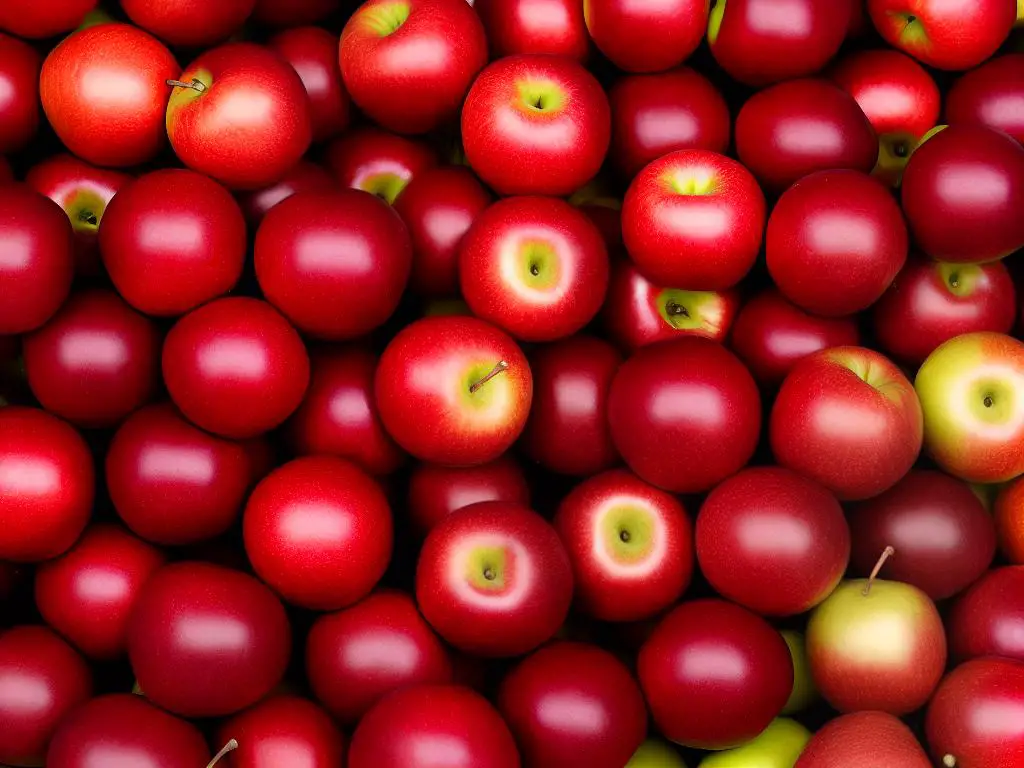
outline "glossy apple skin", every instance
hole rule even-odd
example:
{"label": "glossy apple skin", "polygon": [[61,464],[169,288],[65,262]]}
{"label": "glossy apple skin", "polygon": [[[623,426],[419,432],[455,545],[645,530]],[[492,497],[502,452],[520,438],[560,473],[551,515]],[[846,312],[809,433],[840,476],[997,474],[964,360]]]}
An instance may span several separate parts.
{"label": "glossy apple skin", "polygon": [[315,696],[339,722],[348,725],[355,724],[380,700],[392,691],[419,685],[445,684],[453,682],[453,670],[449,653],[419,612],[413,599],[407,594],[392,590],[380,590],[345,610],[318,617],[308,634],[306,648],[307,673]]}
{"label": "glossy apple skin", "polygon": [[[1007,135],[984,126],[960,124],[951,126],[931,138],[915,151],[904,173],[902,185],[902,207],[915,240],[922,250],[934,259],[951,262],[979,263],[999,259],[1024,246],[1024,219],[1019,214],[1024,201],[1024,147]],[[951,184],[950,179],[963,180]]]}
{"label": "glossy apple skin", "polygon": [[812,74],[822,69],[837,52],[846,36],[849,24],[849,12],[845,3],[832,0],[797,0],[780,5],[772,0],[728,0],[722,8],[713,10],[708,30],[708,40],[712,54],[721,67],[733,78],[749,85],[759,86]]}
{"label": "glossy apple skin", "polygon": [[575,642],[556,642],[539,649],[517,665],[503,680],[498,695],[498,707],[521,747],[524,761],[537,768],[559,768],[569,765],[585,765],[591,768],[619,768],[626,764],[645,738],[647,727],[647,712],[639,686],[624,664],[607,651],[592,645]]}
{"label": "glossy apple skin", "polygon": [[39,75],[42,62],[38,53],[28,44],[15,37],[0,33],[0,112],[0,154],[9,154],[21,150],[36,134],[39,123]]}
{"label": "glossy apple skin", "polygon": [[[761,426],[761,400],[754,379],[739,360],[724,347],[708,339],[687,337],[643,347],[623,363],[614,379],[609,398],[609,421],[615,446],[627,464],[641,479],[674,493],[693,493],[706,491],[747,464],[757,444]],[[664,399],[702,403],[699,410],[663,408]]]}
{"label": "glossy apple skin", "polygon": [[266,302],[244,297],[228,297],[206,304],[178,320],[166,336],[163,351],[162,366],[165,383],[173,401],[187,418],[198,426],[220,436],[238,439],[257,436],[283,423],[300,405],[309,381],[309,358],[301,338],[288,321]]}
{"label": "glossy apple skin", "polygon": [[587,0],[584,6],[586,26],[592,40],[605,56],[621,70],[635,73],[660,72],[679,65],[695,51],[704,37],[709,4],[704,0],[661,0],[655,3],[633,4],[619,0]]}
{"label": "glossy apple skin", "polygon": [[[381,356],[375,378],[375,393],[382,422],[390,435],[402,448],[421,460],[455,466],[479,464],[496,459],[516,441],[525,426],[532,401],[533,379],[527,359],[514,340],[496,327],[472,317],[440,316],[424,318],[407,326],[394,337]],[[469,391],[503,361],[509,366],[474,391]]]}
{"label": "glossy apple skin", "polygon": [[877,180],[859,171],[833,170],[819,172],[801,179],[781,196],[769,218],[765,240],[768,271],[776,285],[785,297],[807,311],[829,317],[849,315],[869,307],[883,295],[906,263],[909,247],[907,231],[899,207],[888,190]]}
{"label": "glossy apple skin", "polygon": [[601,233],[589,218],[567,202],[532,195],[500,199],[478,215],[459,246],[459,277],[462,296],[475,316],[496,325],[522,341],[552,341],[564,338],[580,330],[591,321],[603,304],[609,280],[609,260]]}
{"label": "glossy apple skin", "polygon": [[194,725],[171,715],[151,704],[142,696],[131,694],[111,694],[94,698],[63,720],[56,732],[47,755],[48,764],[74,768],[89,768],[101,764],[106,768],[196,768],[210,759],[210,751],[201,733]]}
{"label": "glossy apple skin", "polygon": [[1010,53],[993,59],[962,75],[954,82],[947,94],[945,105],[945,123],[952,125],[963,123],[981,124],[1006,133],[1024,145],[1024,114],[1019,106],[1024,97],[1024,53]]}
{"label": "glossy apple skin", "polygon": [[866,499],[879,494],[891,487],[909,471],[920,453],[923,433],[922,409],[912,386],[899,368],[879,353],[860,347],[836,347],[815,353],[797,363],[782,384],[771,413],[770,436],[772,450],[778,463],[825,485],[843,501]]}
{"label": "glossy apple skin", "polygon": [[442,765],[446,768],[520,768],[520,759],[516,744],[504,721],[487,700],[468,688],[454,685],[421,685],[394,692],[376,704],[361,721],[353,736],[349,753],[348,768],[406,768],[414,764]]}
{"label": "glossy apple skin", "polygon": [[51,318],[68,297],[74,272],[73,240],[71,227],[66,216],[57,204],[22,184],[11,183],[0,186],[0,240],[4,242],[3,261],[0,265],[0,287],[5,299],[0,305],[0,335],[15,335],[38,328]]}
{"label": "glossy apple skin", "polygon": [[925,727],[929,747],[934,759],[941,761],[951,754],[958,768],[1012,768],[1024,761],[1024,662],[991,657],[967,661],[948,674],[936,692],[928,708]]}
{"label": "glossy apple skin", "polygon": [[753,265],[761,245],[766,212],[764,196],[752,174],[738,162],[716,152],[695,150],[676,150],[647,165],[629,184],[622,206],[622,234],[630,259],[647,278],[659,284],[693,290],[722,290],[732,287],[744,277]]}
{"label": "glossy apple skin", "polygon": [[885,566],[886,578],[911,584],[921,589],[934,600],[943,600],[963,590],[985,572],[995,555],[996,539],[992,518],[968,484],[937,471],[920,470],[911,472],[892,488],[878,496],[855,506],[849,516],[853,538],[851,571],[858,576],[868,576],[885,546],[893,546],[897,553]]}
{"label": "glossy apple skin", "polygon": [[883,712],[856,712],[840,716],[830,721],[814,734],[795,763],[794,768],[843,768],[848,765],[860,768],[890,768],[898,764],[902,768],[932,768],[930,761],[911,730],[898,718]]}
{"label": "glossy apple skin", "polygon": [[93,692],[91,674],[83,659],[66,643],[49,629],[41,626],[24,625],[8,629],[0,635],[0,722],[5,723],[0,735],[0,758],[5,764],[22,765],[42,765],[50,741],[60,721],[70,712],[88,700]]}
{"label": "glossy apple skin", "polygon": [[322,192],[331,191],[337,188],[337,183],[332,175],[323,167],[302,159],[277,182],[260,190],[240,193],[238,200],[245,216],[251,226],[257,227],[269,210],[292,195],[301,192]]}
{"label": "glossy apple skin", "polygon": [[288,27],[312,24],[323,20],[340,7],[340,0],[256,0],[252,19],[268,26],[277,27]]}
{"label": "glossy apple skin", "polygon": [[418,175],[435,166],[438,161],[434,150],[421,141],[394,134],[372,127],[363,127],[354,129],[330,143],[326,151],[326,165],[342,186],[355,188],[377,195],[391,204],[409,182]]}
{"label": "glossy apple skin", "polygon": [[305,26],[285,30],[272,37],[267,44],[270,49],[275,51],[294,68],[302,81],[309,100],[313,142],[321,142],[340,134],[348,127],[351,116],[350,97],[345,89],[337,63],[338,40],[336,36],[321,28]]}
{"label": "glossy apple skin", "polygon": [[[464,103],[461,120],[463,144],[469,164],[482,180],[501,195],[539,195],[562,196],[572,194],[593,178],[601,167],[610,142],[611,112],[606,95],[597,79],[575,61],[555,56],[517,55],[499,59],[485,68],[473,83]],[[561,103],[538,108],[524,97],[523,90],[538,99],[545,88],[558,89]]]}
{"label": "glossy apple skin", "polygon": [[1000,549],[1011,563],[1024,565],[1024,480],[1018,479],[1001,489],[997,497],[994,512]]}
{"label": "glossy apple skin", "polygon": [[632,178],[647,164],[670,152],[682,149],[703,149],[724,154],[729,144],[731,119],[728,107],[721,93],[700,73],[686,66],[664,72],[642,75],[625,75],[613,84],[608,95],[612,113],[612,137],[610,154],[619,171],[627,178]]}
{"label": "glossy apple skin", "polygon": [[468,467],[450,467],[420,463],[412,471],[409,481],[408,512],[415,526],[422,533],[428,532],[442,519],[462,508],[482,501],[503,501],[529,507],[531,496],[529,486],[519,464],[511,455],[506,454],[490,462]]}
{"label": "glossy apple skin", "polygon": [[206,88],[201,92],[189,87],[173,87],[166,111],[166,131],[175,154],[189,168],[212,177],[232,189],[259,189],[279,181],[300,159],[310,145],[312,133],[311,110],[305,88],[296,71],[275,52],[253,43],[229,43],[204,52],[181,73],[169,76],[187,84],[198,78]]}
{"label": "glossy apple skin", "polygon": [[979,331],[1009,333],[1016,321],[1016,299],[1013,279],[1002,261],[983,264],[952,264],[937,262],[918,255],[911,258],[897,276],[891,287],[876,304],[873,314],[874,332],[880,346],[895,357],[918,365],[942,343],[961,334]]}
{"label": "glossy apple skin", "polygon": [[[690,582],[694,566],[693,526],[682,504],[672,495],[648,484],[626,470],[612,470],[588,478],[574,488],[560,503],[554,519],[554,524],[572,563],[577,606],[587,614],[603,621],[640,621],[656,615],[672,604],[683,594]],[[640,549],[622,546],[619,530],[631,530]],[[633,519],[638,512],[644,518]]]}
{"label": "glossy apple skin", "polygon": [[99,166],[126,167],[150,161],[166,144],[164,116],[170,90],[164,81],[177,76],[179,69],[175,58],[163,44],[144,31],[126,24],[107,23],[77,31],[59,43],[44,60],[40,76],[40,98],[48,120],[65,146],[81,159]]}
{"label": "glossy apple skin", "polygon": [[573,59],[585,64],[590,52],[590,39],[585,23],[582,4],[568,0],[478,0],[472,4],[483,22],[492,59],[521,54],[547,54]]}
{"label": "glossy apple skin", "polygon": [[165,169],[148,173],[124,185],[109,205],[103,219],[99,239],[104,264],[117,290],[128,303],[141,312],[159,316],[180,315],[231,290],[241,275],[246,248],[246,224],[240,208],[227,190],[202,174],[182,169]]}
{"label": "glossy apple skin", "polygon": [[75,28],[97,4],[97,0],[57,0],[43,4],[38,4],[28,0],[13,0],[4,5],[0,13],[0,25],[3,29],[21,37],[37,39],[48,38]]}
{"label": "glossy apple skin", "polygon": [[722,749],[736,746],[755,737],[779,714],[789,695],[793,679],[793,667],[788,647],[780,634],[759,616],[737,605],[716,599],[704,599],[682,603],[663,618],[641,648],[638,663],[639,679],[655,722],[666,737],[679,744],[704,749]]}
{"label": "glossy apple skin", "polygon": [[416,174],[394,201],[394,208],[405,223],[411,237],[413,248],[413,260],[409,286],[413,291],[424,296],[441,298],[459,295],[458,268],[459,246],[471,225],[492,202],[491,196],[469,169],[452,166],[424,170]]}
{"label": "glossy apple skin", "polygon": [[995,568],[984,574],[958,598],[947,620],[951,655],[959,661],[986,656],[998,656],[1024,662],[1024,607],[1018,597],[1024,593],[1024,566],[1017,565]]}
{"label": "glossy apple skin", "polygon": [[284,608],[268,587],[243,572],[201,562],[179,562],[163,567],[145,584],[130,618],[128,641],[129,656],[138,684],[149,700],[170,712],[191,718],[229,715],[257,702],[269,693],[283,676],[291,651],[291,632]]}
{"label": "glossy apple skin", "polygon": [[234,738],[240,746],[222,760],[226,768],[263,768],[283,759],[296,768],[332,768],[343,764],[345,742],[342,734],[326,712],[310,701],[291,695],[280,695],[266,699],[253,707],[236,715],[220,726],[216,743],[223,744]]}
{"label": "glossy apple skin", "polygon": [[201,0],[121,0],[121,5],[125,13],[134,24],[145,29],[171,45],[192,48],[206,47],[222,41],[240,29],[252,12],[256,0],[224,0],[208,6]]}
{"label": "glossy apple skin", "polygon": [[787,616],[806,612],[828,596],[844,575],[850,556],[850,531],[841,507],[833,494],[823,486],[782,467],[757,467],[745,469],[721,483],[707,496],[697,517],[695,535],[697,557],[702,572],[716,592],[762,615]]}
{"label": "glossy apple skin", "polygon": [[5,405],[0,411],[0,464],[5,468],[0,480],[0,560],[19,562],[38,562],[59,556],[73,546],[92,514],[95,487],[93,459],[85,442],[76,430],[65,422],[40,409]]}
{"label": "glossy apple skin", "polygon": [[738,158],[769,192],[781,192],[800,179],[814,172],[832,169],[849,169],[869,173],[875,166],[878,154],[878,140],[869,120],[853,97],[828,80],[810,78],[783,82],[755,93],[741,108],[735,122],[735,144]]}
{"label": "glossy apple skin", "polygon": [[[565,621],[573,593],[573,577],[569,559],[553,527],[536,513],[519,504],[497,501],[476,503],[442,519],[431,529],[421,550],[416,573],[416,599],[425,618],[448,643],[465,652],[484,657],[506,657],[524,654],[550,639]],[[489,579],[483,574],[497,568],[496,578]]]}

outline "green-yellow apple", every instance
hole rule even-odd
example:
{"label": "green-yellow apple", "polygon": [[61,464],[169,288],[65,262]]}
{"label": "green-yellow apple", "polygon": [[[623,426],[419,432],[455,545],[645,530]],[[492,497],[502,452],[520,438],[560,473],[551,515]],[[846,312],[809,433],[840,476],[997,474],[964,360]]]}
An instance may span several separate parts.
{"label": "green-yellow apple", "polygon": [[675,750],[666,743],[656,739],[649,739],[641,745],[624,768],[686,768],[686,764]]}
{"label": "green-yellow apple", "polygon": [[757,737],[738,747],[709,755],[702,760],[698,768],[792,768],[812,735],[810,731],[802,725],[788,718],[777,718]]}
{"label": "green-yellow apple", "polygon": [[786,630],[781,633],[789,648],[793,664],[794,672],[793,688],[789,699],[783,709],[782,714],[792,714],[805,710],[820,697],[810,671],[804,635],[800,632],[793,630]]}

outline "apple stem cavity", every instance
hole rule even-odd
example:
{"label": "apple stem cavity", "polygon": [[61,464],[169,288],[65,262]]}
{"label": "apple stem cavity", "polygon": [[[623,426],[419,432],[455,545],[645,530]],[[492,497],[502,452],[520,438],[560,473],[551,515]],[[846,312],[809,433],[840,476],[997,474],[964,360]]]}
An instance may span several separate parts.
{"label": "apple stem cavity", "polygon": [[193,79],[191,82],[187,82],[171,79],[165,81],[166,85],[178,88],[190,88],[200,93],[204,92],[207,86],[197,79]]}
{"label": "apple stem cavity", "polygon": [[509,365],[506,361],[499,361],[487,374],[470,386],[469,391],[471,394],[475,393],[489,381],[501,373],[508,369]]}
{"label": "apple stem cavity", "polygon": [[237,740],[233,738],[229,740],[207,765],[206,768],[212,768],[223,758],[229,753],[239,748]]}
{"label": "apple stem cavity", "polygon": [[680,315],[689,318],[690,314],[686,307],[672,300],[666,304],[666,313],[673,316],[678,316]]}
{"label": "apple stem cavity", "polygon": [[95,213],[91,211],[84,210],[79,212],[77,218],[82,222],[94,226],[98,225],[98,219]]}
{"label": "apple stem cavity", "polygon": [[891,546],[886,546],[871,572],[867,583],[861,592],[866,598],[870,593],[871,587],[885,563],[890,558],[895,554],[895,547]]}

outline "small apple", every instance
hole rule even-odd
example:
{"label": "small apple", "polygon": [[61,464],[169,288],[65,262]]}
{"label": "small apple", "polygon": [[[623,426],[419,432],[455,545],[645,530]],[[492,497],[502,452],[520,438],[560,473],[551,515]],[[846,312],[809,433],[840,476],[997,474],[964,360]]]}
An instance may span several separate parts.
{"label": "small apple", "polygon": [[121,7],[132,22],[174,46],[198,48],[210,46],[223,41],[241,28],[253,11],[255,0],[221,0],[208,6],[197,7],[194,0],[121,0]]}
{"label": "small apple", "polygon": [[590,40],[584,19],[584,4],[571,0],[477,0],[471,4],[483,22],[492,58],[521,54],[546,54],[566,57],[585,63],[590,53]]}
{"label": "small apple", "polygon": [[42,60],[34,48],[27,43],[9,35],[0,33],[0,83],[4,89],[0,99],[0,155],[20,151],[36,134],[39,124],[39,77]]}
{"label": "small apple", "polygon": [[268,47],[276,52],[294,68],[302,81],[309,100],[313,143],[325,141],[343,132],[349,126],[351,109],[350,98],[344,86],[337,62],[338,50],[338,37],[322,28],[305,26],[289,29],[278,33],[267,42]]}
{"label": "small apple", "polygon": [[830,721],[812,736],[793,768],[920,768],[932,768],[930,761],[912,731],[898,718],[884,712],[866,711],[842,715]]}
{"label": "small apple", "polygon": [[987,656],[996,656],[1013,659],[1024,663],[1024,634],[1019,630],[1024,624],[1024,606],[1018,597],[1024,593],[1024,566],[1015,565],[994,568],[983,575],[958,598],[947,620],[951,655],[958,661]]}
{"label": "small apple", "polygon": [[44,4],[28,0],[7,0],[0,9],[0,28],[20,37],[37,39],[50,38],[74,29],[97,4],[98,0],[51,0]]}
{"label": "small apple", "polygon": [[635,73],[662,72],[680,64],[694,52],[702,41],[707,23],[709,4],[707,0],[669,0],[650,4],[625,2],[621,0],[584,0],[583,9],[587,31],[598,49],[621,70]]}
{"label": "small apple", "polygon": [[997,57],[962,75],[951,86],[946,96],[945,108],[946,124],[972,123],[984,125],[1008,134],[1024,145],[1024,113],[1017,107],[1024,98],[1024,53],[1011,53]]}
{"label": "small apple", "polygon": [[529,506],[531,498],[530,488],[519,464],[512,455],[506,453],[493,461],[469,467],[450,467],[421,463],[413,468],[409,481],[408,509],[411,520],[420,533],[427,533],[442,519],[462,508],[483,501],[501,501]]}
{"label": "small apple", "polygon": [[394,203],[398,196],[412,179],[436,165],[437,159],[434,150],[418,140],[396,135],[373,127],[361,127],[346,133],[329,144],[326,151],[326,165],[342,186],[363,190],[379,197],[389,203]]}
{"label": "small apple", "polygon": [[820,695],[814,683],[807,655],[805,638],[802,633],[794,630],[783,630],[781,633],[789,649],[794,670],[794,681],[790,696],[782,711],[784,715],[794,714],[803,712],[820,699]]}
{"label": "small apple", "polygon": [[274,762],[284,755],[297,766],[318,768],[343,764],[344,740],[341,732],[325,711],[311,702],[293,695],[284,694],[273,696],[222,723],[218,730],[217,743],[234,743],[238,745],[223,762],[225,768],[258,768]]}
{"label": "small apple", "polygon": [[1016,564],[1024,565],[1024,478],[1018,478],[1000,490],[996,499],[994,511],[1000,549],[1009,561]]}
{"label": "small apple", "polygon": [[761,768],[793,768],[794,764],[811,738],[811,732],[802,725],[789,718],[777,718],[761,733],[741,746],[708,755],[699,763],[698,768],[734,768],[746,766]]}

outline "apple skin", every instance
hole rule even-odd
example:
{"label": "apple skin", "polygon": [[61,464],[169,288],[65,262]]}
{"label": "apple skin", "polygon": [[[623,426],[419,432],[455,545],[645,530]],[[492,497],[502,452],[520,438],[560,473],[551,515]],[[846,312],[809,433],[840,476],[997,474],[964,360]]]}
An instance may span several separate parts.
{"label": "apple skin", "polygon": [[322,192],[335,190],[338,185],[333,176],[322,167],[306,160],[302,160],[291,169],[277,182],[263,189],[240,193],[237,198],[248,223],[255,229],[269,210],[292,195],[301,192]]}
{"label": "apple skin", "polygon": [[341,185],[362,190],[378,196],[389,203],[393,203],[404,188],[415,177],[436,165],[437,158],[433,149],[418,140],[396,135],[373,127],[361,127],[348,132],[330,143],[326,151],[326,165]]}
{"label": "apple skin", "polygon": [[[165,81],[178,75],[179,67],[173,55],[160,41],[143,31],[127,24],[107,23],[77,31],[59,43],[44,60],[40,75],[40,96],[44,112],[61,141],[72,153],[89,163],[110,167],[132,166],[151,160],[166,144],[164,116],[170,90]],[[96,87],[97,80],[105,85]]]}
{"label": "apple skin", "polygon": [[914,384],[924,412],[925,447],[934,460],[946,471],[969,482],[994,483],[1011,480],[1024,472],[1024,343],[1003,334],[980,332],[961,335],[944,343],[930,355],[918,371]]}
{"label": "apple skin", "polygon": [[876,29],[887,43],[913,56],[925,64],[943,70],[965,70],[977,66],[993,55],[1007,38],[1016,20],[1016,7],[1008,0],[955,0],[951,3],[940,0],[867,0],[867,8]]}
{"label": "apple skin", "polygon": [[740,304],[739,293],[733,290],[715,291],[692,291],[675,288],[663,288],[651,282],[628,260],[620,259],[613,267],[607,296],[603,310],[603,320],[609,334],[620,347],[630,352],[652,343],[689,335],[707,338],[723,343],[729,333]]}
{"label": "apple skin", "polygon": [[424,616],[438,634],[453,646],[472,655],[496,658],[525,654],[553,637],[565,619],[573,596],[573,577],[569,558],[554,528],[530,508],[514,503],[488,500],[465,507],[439,521],[429,532],[420,553],[416,574],[416,600]]}
{"label": "apple skin", "polygon": [[308,700],[291,695],[278,695],[267,699],[223,723],[218,730],[217,744],[225,744],[233,738],[238,742],[238,747],[222,760],[226,768],[262,768],[279,760],[285,754],[290,764],[304,768],[330,768],[343,764],[345,742],[342,733],[324,710]]}
{"label": "apple skin", "polygon": [[827,79],[809,78],[779,83],[756,93],[748,99],[740,110],[735,123],[735,144],[738,158],[768,191],[779,193],[800,179],[817,171],[847,169],[870,173],[878,158],[878,139],[868,118],[853,97]]}
{"label": "apple skin", "polygon": [[253,11],[255,0],[221,0],[214,4],[207,4],[201,0],[121,0],[121,7],[132,22],[173,46],[203,48],[223,41],[241,28]]}
{"label": "apple skin", "polygon": [[80,656],[51,630],[42,626],[24,625],[5,630],[0,636],[0,720],[5,724],[0,736],[0,761],[17,766],[43,765],[49,743],[60,722],[72,711],[89,700],[93,688],[90,670]]}
{"label": "apple skin", "polygon": [[[714,341],[695,337],[686,337],[642,347],[621,365],[614,379],[609,398],[609,421],[614,443],[628,466],[643,480],[674,493],[694,493],[706,491],[747,464],[758,443],[762,421],[760,396],[753,378],[736,356]],[[663,408],[665,398],[701,403],[700,410]]]}
{"label": "apple skin", "polygon": [[585,24],[583,4],[569,0],[477,0],[472,5],[480,17],[485,29],[492,59],[521,54],[545,54],[566,57],[586,64],[590,50],[590,38]]}
{"label": "apple skin", "polygon": [[[387,346],[379,362],[375,380],[375,393],[382,422],[393,439],[410,454],[424,461],[455,466],[481,464],[497,458],[515,442],[525,426],[532,401],[533,380],[527,359],[515,341],[501,330],[474,317],[440,316],[421,319],[403,328]],[[495,376],[480,384],[490,374]]]}
{"label": "apple skin", "polygon": [[1016,564],[1024,565],[1024,480],[1017,479],[1001,489],[996,499],[994,512],[1000,548],[1008,560]]}
{"label": "apple skin", "polygon": [[418,532],[427,533],[442,519],[464,507],[483,501],[503,501],[529,507],[531,498],[530,488],[520,466],[511,455],[506,454],[490,462],[469,467],[450,467],[420,463],[412,471],[409,482],[408,513]]}
{"label": "apple skin", "polygon": [[958,661],[987,656],[996,656],[1013,659],[1024,663],[1024,634],[1020,631],[1024,624],[1024,607],[1018,597],[1024,593],[1024,566],[1017,565],[995,568],[984,574],[959,597],[949,615],[947,622],[951,655]]}
{"label": "apple skin", "polygon": [[853,170],[819,171],[800,180],[782,194],[768,220],[765,251],[768,270],[777,287],[785,297],[807,311],[827,317],[850,315],[871,306],[884,294],[905,264],[909,252],[908,234],[899,207],[887,189],[872,176]]}
{"label": "apple skin", "polygon": [[175,154],[188,167],[213,178],[233,189],[251,190],[265,187],[278,181],[299,161],[310,145],[312,133],[311,108],[303,83],[294,69],[275,52],[253,43],[228,43],[204,52],[179,75],[169,76],[183,83],[201,82],[203,88],[173,86],[166,110],[166,131]]}
{"label": "apple skin", "polygon": [[792,688],[793,670],[789,651],[781,635],[763,619],[742,607],[715,598],[681,603],[663,618],[641,648],[638,661],[638,674],[648,705],[661,733],[676,743],[695,748],[717,750],[737,746],[759,735],[780,712]]}
{"label": "apple skin", "polygon": [[291,27],[312,24],[323,20],[340,7],[340,0],[256,0],[254,11],[252,16],[253,20],[265,25],[273,27]]}
{"label": "apple skin", "polygon": [[626,470],[613,470],[589,477],[573,489],[559,505],[554,524],[572,563],[577,605],[588,615],[602,621],[628,622],[644,620],[656,615],[677,601],[690,583],[694,566],[693,526],[682,504],[672,495],[648,484]]}
{"label": "apple skin", "polygon": [[802,633],[794,630],[783,630],[781,633],[789,649],[794,671],[794,680],[792,689],[788,700],[782,711],[784,715],[796,714],[806,710],[819,700],[820,696],[812,678],[807,657],[805,637]]}
{"label": "apple skin", "polygon": [[936,262],[919,255],[912,255],[891,286],[874,307],[873,322],[876,337],[880,346],[898,359],[919,365],[942,343],[964,333],[983,331],[1009,333],[1016,321],[1016,299],[1013,279],[1002,261],[983,264],[955,264]]}
{"label": "apple skin", "polygon": [[773,0],[720,0],[711,11],[707,36],[711,52],[718,63],[730,76],[748,85],[759,86],[812,74],[823,68],[838,51],[847,33],[850,17],[844,2],[832,0],[798,0],[780,5]]}
{"label": "apple skin", "polygon": [[928,744],[933,757],[945,765],[953,765],[957,768],[1013,768],[1024,760],[1024,662],[990,657],[967,661],[948,674],[931,700],[926,715],[925,728]]}
{"label": "apple skin", "polygon": [[728,148],[731,128],[731,118],[725,99],[716,87],[700,73],[688,67],[679,67],[669,71],[651,74],[621,76],[611,87],[608,94],[612,115],[612,138],[610,152],[612,160],[622,175],[631,179],[649,163],[670,152],[682,149],[703,149],[724,154]]}
{"label": "apple skin", "polygon": [[554,56],[518,55],[498,59],[485,68],[473,83],[463,105],[461,123],[464,148],[469,164],[482,180],[501,195],[535,195],[566,196],[581,188],[596,175],[604,160],[610,142],[611,112],[606,95],[596,78],[574,60]]}
{"label": "apple skin", "polygon": [[796,721],[786,718],[777,718],[759,735],[739,747],[708,755],[700,762],[698,768],[735,768],[735,766],[754,765],[764,768],[791,768],[812,736],[811,732]]}
{"label": "apple skin", "polygon": [[[960,124],[950,126],[929,139],[915,151],[904,173],[902,185],[902,207],[915,241],[923,251],[936,260],[961,263],[982,263],[1002,258],[1024,246],[1024,218],[1019,215],[1024,202],[1024,146],[1005,134],[981,125]],[[949,184],[948,179],[971,179],[970,183]]]}
{"label": "apple skin", "polygon": [[622,768],[644,740],[647,728],[647,711],[639,686],[624,664],[609,652],[593,645],[575,642],[555,642],[538,650],[519,663],[503,680],[498,695],[498,707],[521,748],[523,761],[536,768],[562,768],[568,765],[585,765],[589,768]]}
{"label": "apple skin", "polygon": [[0,154],[11,154],[20,150],[35,136],[39,125],[39,77],[42,61],[35,49],[23,41],[6,34],[0,33],[0,111]]}
{"label": "apple skin", "polygon": [[666,743],[656,739],[647,739],[637,750],[624,768],[687,768],[675,750]]}
{"label": "apple skin", "polygon": [[586,215],[567,202],[543,197],[520,196],[498,200],[478,215],[461,241],[458,266],[461,294],[475,316],[498,326],[519,340],[531,342],[552,341],[570,336],[580,330],[593,319],[601,307],[607,291],[610,267],[604,240],[596,226]]}
{"label": "apple skin", "polygon": [[661,72],[679,65],[697,49],[703,39],[707,23],[709,3],[705,0],[665,0],[656,3],[634,4],[620,0],[584,0],[583,9],[587,31],[598,49],[621,70],[634,73]]}
{"label": "apple skin", "polygon": [[337,64],[337,50],[338,42],[336,36],[321,28],[305,26],[285,30],[275,35],[268,41],[267,46],[276,52],[294,68],[302,81],[309,100],[313,142],[324,141],[340,134],[348,127],[351,117],[351,100],[344,86]]}
{"label": "apple skin", "polygon": [[795,763],[794,768],[891,768],[897,765],[901,768],[932,768],[930,761],[911,730],[898,718],[886,713],[867,711],[842,715],[830,721],[814,734]]}
{"label": "apple skin", "polygon": [[1012,53],[997,57],[962,75],[954,82],[947,93],[945,105],[945,123],[952,125],[966,123],[981,124],[1008,134],[1024,145],[1024,114],[1018,107],[1024,97],[1024,53]]}
{"label": "apple skin", "polygon": [[98,0],[52,0],[44,4],[37,3],[32,0],[8,0],[0,11],[0,27],[19,37],[37,39],[50,38],[75,28],[97,4]]}
{"label": "apple skin", "polygon": [[764,196],[752,174],[738,162],[720,154],[706,150],[677,150],[647,165],[629,184],[622,206],[622,227],[624,243],[631,259],[640,272],[655,283],[700,291],[728,289],[739,282],[753,266],[762,242],[766,212]]}
{"label": "apple skin", "polygon": [[787,616],[806,612],[826,598],[842,579],[850,557],[850,531],[841,507],[833,494],[821,485],[782,467],[756,467],[745,469],[722,482],[707,496],[697,517],[695,533],[696,551],[701,571],[717,593],[762,615]]}

